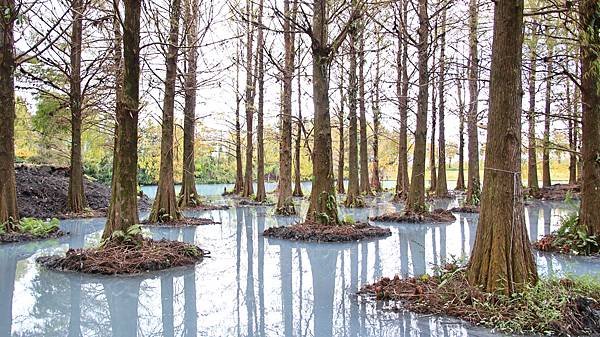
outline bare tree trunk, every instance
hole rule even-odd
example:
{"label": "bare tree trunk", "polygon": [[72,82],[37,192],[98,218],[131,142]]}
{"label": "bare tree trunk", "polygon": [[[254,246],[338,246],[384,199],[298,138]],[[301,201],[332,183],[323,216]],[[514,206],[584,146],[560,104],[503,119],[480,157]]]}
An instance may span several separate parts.
{"label": "bare tree trunk", "polygon": [[[257,132],[257,188],[255,200],[259,202],[263,202],[266,201],[266,194],[264,182],[264,98],[264,35],[262,25],[262,21],[264,2],[263,0],[259,0],[258,18],[257,57],[257,67],[258,95]],[[289,156],[289,162],[286,168],[289,173],[289,177],[291,177],[291,171],[287,167],[291,167],[291,158],[288,154],[286,160]],[[290,190],[290,196],[291,194],[291,179],[289,179],[287,185],[290,187],[283,187],[287,190]],[[279,186],[279,192],[281,195],[281,183]]]}
{"label": "bare tree trunk", "polygon": [[379,138],[381,114],[379,105],[380,103],[380,94],[379,90],[380,84],[380,42],[381,38],[379,28],[376,28],[375,34],[376,44],[375,67],[375,75],[373,85],[372,107],[373,117],[373,162],[371,180],[371,189],[377,193],[382,191],[379,170]]}
{"label": "bare tree trunk", "polygon": [[539,185],[537,173],[536,134],[535,136],[536,118],[535,113],[536,91],[536,65],[537,67],[536,59],[537,55],[536,51],[537,43],[537,39],[533,36],[530,45],[530,66],[531,70],[530,71],[528,84],[529,98],[528,125],[528,185],[531,195],[536,196],[539,192]]}
{"label": "bare tree trunk", "polygon": [[174,187],[173,152],[174,118],[175,96],[177,73],[177,65],[179,38],[179,24],[181,4],[181,0],[173,0],[171,4],[170,22],[169,43],[167,50],[165,84],[162,120],[161,155],[158,186],[157,191],[149,217],[149,222],[156,222],[178,220],[182,217],[177,205]]}
{"label": "bare tree trunk", "polygon": [[82,36],[83,33],[82,20],[85,7],[81,0],[73,0],[71,9],[72,13],[72,25],[70,62],[71,73],[69,77],[70,83],[70,97],[71,123],[71,145],[69,189],[68,192],[67,209],[72,212],[77,213],[82,212],[87,205],[84,191],[83,178],[82,150],[81,145],[82,121],[81,68]]}
{"label": "bare tree trunk", "polygon": [[348,67],[349,77],[348,83],[349,125],[349,177],[348,189],[344,206],[351,207],[363,206],[362,200],[360,194],[359,171],[358,129],[357,114],[357,91],[359,90],[357,80],[357,57],[360,63],[360,49],[357,54],[356,45],[358,34],[357,27],[353,26],[349,32],[349,41],[348,45],[349,51],[349,69]]}
{"label": "bare tree trunk", "polygon": [[301,146],[302,124],[303,123],[302,116],[302,103],[301,78],[300,63],[298,66],[297,80],[298,84],[298,110],[297,131],[295,145],[295,181],[294,185],[293,196],[302,197],[303,195],[301,183],[300,156]]}
{"label": "bare tree trunk", "polygon": [[186,38],[186,70],[184,82],[184,111],[183,160],[182,186],[178,196],[178,206],[182,207],[195,206],[201,203],[196,187],[195,174],[195,118],[197,75],[196,76],[198,51],[197,52],[198,28],[197,19],[199,10],[198,7],[198,0],[185,0],[184,5],[184,20],[187,31]]}
{"label": "bare tree trunk", "polygon": [[478,113],[478,81],[479,77],[478,40],[478,0],[470,0],[469,7],[469,24],[470,28],[469,35],[469,48],[470,46],[468,75],[469,85],[469,107],[467,117],[468,149],[468,176],[466,202],[471,205],[479,205],[480,197],[479,151],[477,123]]}
{"label": "bare tree trunk", "polygon": [[408,91],[409,87],[408,82],[408,44],[407,40],[404,36],[406,27],[408,7],[407,0],[401,0],[402,24],[397,33],[397,41],[398,47],[396,56],[397,60],[397,79],[396,92],[399,104],[398,104],[400,123],[398,161],[398,166],[395,193],[394,199],[398,201],[406,199],[409,189],[408,166],[408,108]]}
{"label": "bare tree trunk", "polygon": [[369,180],[369,169],[368,164],[369,160],[368,149],[367,127],[365,98],[365,80],[364,67],[365,63],[364,40],[364,21],[360,21],[356,24],[360,26],[360,31],[358,35],[358,85],[359,88],[358,99],[360,115],[360,148],[359,152],[360,160],[360,192],[366,194],[370,194],[372,193]]}
{"label": "bare tree trunk", "polygon": [[567,90],[566,94],[567,100],[567,104],[569,111],[570,118],[568,120],[568,124],[569,148],[571,151],[569,155],[569,184],[576,184],[577,182],[577,135],[577,106],[576,100],[571,96],[571,85],[567,81]]}
{"label": "bare tree trunk", "polygon": [[[435,155],[436,149],[436,139],[437,115],[437,101],[436,84],[437,77],[434,71],[431,75],[431,113],[432,117],[431,122],[431,126],[429,160],[430,181],[430,185],[428,191],[433,192],[435,191],[437,183],[436,164],[436,159]],[[437,45],[434,45],[432,53],[433,58],[435,59]],[[437,36],[437,24],[434,36]]]}
{"label": "bare tree trunk", "polygon": [[242,193],[244,184],[242,160],[241,137],[240,108],[240,104],[242,99],[240,93],[239,83],[240,63],[241,50],[239,40],[236,46],[236,79],[235,83],[236,91],[236,109],[235,132],[235,143],[236,165],[236,178],[233,192],[237,194]]}
{"label": "bare tree trunk", "polygon": [[428,50],[429,22],[427,7],[428,5],[427,0],[419,0],[419,28],[418,32],[419,38],[417,47],[418,49],[418,68],[419,78],[418,80],[419,90],[417,102],[417,110],[413,162],[411,182],[406,205],[406,210],[414,212],[426,212],[425,197],[425,172],[426,150],[427,123],[428,107],[428,97],[429,93],[428,86],[429,77],[428,64]]}
{"label": "bare tree trunk", "polygon": [[290,8],[290,0],[284,0],[284,31],[285,61],[283,75],[283,113],[281,119],[281,130],[280,153],[279,164],[280,162],[280,171],[278,189],[278,200],[276,213],[290,215],[297,214],[292,199],[291,176],[292,154],[291,156],[292,140],[292,86],[294,72],[295,52],[295,37],[291,25],[295,17],[295,3],[293,11]]}
{"label": "bare tree trunk", "polygon": [[525,224],[521,180],[521,113],[522,109],[521,84],[521,69],[523,33],[523,0],[505,0],[495,4],[490,91],[490,108],[488,122],[487,146],[480,218],[475,241],[467,274],[469,282],[474,286],[480,286],[484,291],[511,294],[537,281],[537,272]]}
{"label": "bare tree trunk", "polygon": [[463,97],[463,89],[462,80],[458,78],[457,83],[457,89],[459,116],[459,130],[458,159],[458,172],[457,183],[455,189],[460,191],[465,190],[464,169],[464,135],[465,113],[465,106]]}
{"label": "bare tree trunk", "polygon": [[117,104],[116,112],[118,125],[117,130],[113,176],[113,185],[106,226],[102,237],[105,239],[110,237],[114,231],[121,230],[125,231],[131,226],[139,223],[137,208],[137,160],[139,97],[139,80],[140,70],[139,55],[141,2],[133,0],[125,0],[125,12],[123,42],[124,49],[123,58],[123,69],[122,102]]}
{"label": "bare tree trunk", "polygon": [[15,160],[14,135],[14,124],[16,115],[15,104],[14,71],[15,67],[14,42],[14,23],[20,13],[17,13],[14,0],[0,0],[0,11],[4,14],[0,16],[0,34],[1,38],[0,65],[0,224],[4,224],[5,230],[10,231],[14,229],[14,225],[18,222],[19,216],[17,207],[16,186],[16,182],[14,166]]}
{"label": "bare tree trunk", "polygon": [[253,54],[253,9],[252,2],[247,0],[246,8],[247,14],[247,33],[246,56],[246,77],[245,100],[246,136],[246,163],[244,179],[244,187],[242,193],[242,197],[249,197],[254,194],[253,181],[253,127],[254,99],[255,93],[254,93]]}
{"label": "bare tree trunk", "polygon": [[447,10],[445,7],[442,11],[441,27],[442,30],[440,42],[440,69],[438,83],[439,105],[439,126],[438,139],[439,143],[438,150],[438,174],[436,186],[436,197],[448,197],[448,192],[446,170],[446,161],[445,126],[445,57],[445,49],[447,28],[446,26]]}
{"label": "bare tree trunk", "polygon": [[583,113],[582,126],[582,151],[583,169],[582,175],[583,181],[582,186],[580,216],[580,223],[590,235],[600,236],[600,209],[598,205],[600,201],[600,163],[598,159],[600,155],[600,75],[597,70],[598,54],[598,48],[600,44],[600,38],[597,33],[600,29],[600,14],[595,0],[585,0],[580,3],[580,23],[582,27],[581,56],[581,89]]}
{"label": "bare tree trunk", "polygon": [[335,225],[340,223],[334,186],[331,131],[329,105],[329,87],[330,49],[327,43],[327,13],[325,0],[313,0],[313,22],[312,26],[313,40],[312,44],[313,68],[313,82],[314,128],[313,167],[313,173],[314,177],[309,206],[306,217],[308,221],[314,221],[324,224]]}
{"label": "bare tree trunk", "polygon": [[339,142],[338,163],[337,186],[337,191],[340,195],[345,193],[344,180],[345,150],[345,137],[344,133],[345,115],[344,107],[345,109],[344,81],[344,58],[341,54],[340,61],[340,85],[339,89],[340,97],[340,110],[338,115],[339,131]]}
{"label": "bare tree trunk", "polygon": [[550,159],[550,138],[551,118],[550,116],[552,100],[551,92],[552,90],[552,80],[553,66],[552,68],[553,49],[550,41],[546,41],[548,52],[546,63],[546,88],[545,99],[544,122],[543,147],[542,170],[542,183],[543,187],[551,187]]}

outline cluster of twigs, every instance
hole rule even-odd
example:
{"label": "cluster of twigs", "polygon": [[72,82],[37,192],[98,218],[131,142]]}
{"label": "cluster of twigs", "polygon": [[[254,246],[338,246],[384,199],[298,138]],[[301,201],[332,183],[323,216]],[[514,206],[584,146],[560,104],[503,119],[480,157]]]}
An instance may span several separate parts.
{"label": "cluster of twigs", "polygon": [[456,218],[451,211],[446,210],[442,209],[436,209],[431,212],[414,212],[410,211],[402,212],[395,212],[372,217],[369,219],[373,221],[388,222],[422,223],[427,222],[434,222],[438,223],[445,222],[452,222],[456,220]]}
{"label": "cluster of twigs", "polygon": [[[600,332],[600,293],[583,294],[578,290],[573,290],[573,280],[548,280],[537,287],[547,287],[554,298],[546,298],[550,295],[540,295],[536,289],[526,289],[523,293],[510,296],[484,292],[468,283],[464,269],[460,269],[453,265],[446,265],[442,276],[425,276],[403,279],[397,276],[392,279],[384,278],[377,282],[362,288],[361,293],[377,300],[393,302],[392,310],[406,309],[417,313],[453,316],[476,325],[481,325],[505,332],[517,333],[552,334],[565,336],[582,335],[594,335]],[[545,305],[557,305],[549,315]]]}
{"label": "cluster of twigs", "polygon": [[69,249],[64,256],[51,256],[38,258],[37,262],[50,270],[81,272],[81,273],[110,275],[121,274],[127,274],[132,275],[178,267],[192,265],[200,261],[210,253],[194,245],[177,241],[162,240],[158,241],[144,238],[141,235],[134,240],[127,241],[113,240],[108,241],[98,248],[80,249]]}
{"label": "cluster of twigs", "polygon": [[373,226],[366,223],[357,222],[355,223],[344,223],[340,225],[332,225],[322,224],[315,222],[307,221],[303,223],[298,223],[285,227],[272,227],[264,231],[263,236],[298,241],[335,242],[341,242],[354,241],[367,238],[384,237],[391,235],[390,229]]}
{"label": "cluster of twigs", "polygon": [[480,210],[479,206],[467,205],[464,206],[451,208],[449,211],[451,212],[458,213],[478,213],[481,211]]}

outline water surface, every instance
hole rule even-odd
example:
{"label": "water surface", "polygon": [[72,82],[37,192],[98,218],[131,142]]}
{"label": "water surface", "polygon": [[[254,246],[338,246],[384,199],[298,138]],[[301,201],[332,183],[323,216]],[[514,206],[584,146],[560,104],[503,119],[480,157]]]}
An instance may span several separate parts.
{"label": "water surface", "polygon": [[[272,216],[273,209],[240,207],[227,210],[188,214],[214,218],[222,224],[182,229],[155,229],[150,233],[154,237],[193,242],[212,252],[212,256],[196,266],[136,277],[102,277],[50,272],[39,268],[33,261],[38,256],[63,253],[66,249],[97,245],[105,219],[61,221],[61,226],[72,233],[65,238],[25,244],[0,246],[0,337],[11,336],[212,336],[490,336],[490,332],[453,319],[378,310],[378,305],[366,303],[354,294],[363,285],[384,276],[402,275],[407,276],[433,272],[434,265],[446,259],[459,258],[468,254],[475,238],[477,215],[459,215],[457,221],[448,225],[380,224],[391,228],[393,235],[384,239],[358,243],[334,244],[297,243],[261,237],[260,233],[267,227],[287,224],[298,219]],[[541,274],[590,274],[600,278],[599,260],[535,253]],[[527,206],[526,213],[530,237],[538,237],[555,229],[560,216],[570,211],[565,204],[544,202]],[[359,210],[341,210],[341,214],[360,219],[398,208],[382,199],[373,201],[375,207]],[[436,206],[451,207],[453,202],[443,201]]]}

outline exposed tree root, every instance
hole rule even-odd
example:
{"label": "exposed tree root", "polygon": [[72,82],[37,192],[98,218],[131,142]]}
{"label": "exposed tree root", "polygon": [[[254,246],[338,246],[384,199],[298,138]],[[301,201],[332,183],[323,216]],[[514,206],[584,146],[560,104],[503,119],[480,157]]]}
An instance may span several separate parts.
{"label": "exposed tree root", "polygon": [[263,236],[296,241],[334,242],[340,242],[355,241],[368,238],[383,237],[391,235],[390,229],[370,225],[367,223],[345,223],[341,225],[326,225],[313,222],[306,222],[302,223],[298,223],[285,227],[273,227],[264,231]]}
{"label": "exposed tree root", "polygon": [[467,205],[460,207],[455,207],[449,210],[450,212],[459,213],[479,213],[480,211],[479,206]]}
{"label": "exposed tree root", "polygon": [[179,220],[173,220],[162,222],[156,222],[142,221],[142,226],[155,227],[178,227],[199,226],[215,224],[219,224],[219,222],[215,222],[214,220],[206,218],[200,218],[186,217]]}
{"label": "exposed tree root", "polygon": [[403,222],[414,223],[437,222],[452,222],[456,220],[456,218],[451,211],[446,210],[442,209],[437,209],[432,212],[413,212],[409,211],[405,212],[397,212],[385,214],[377,216],[372,217],[369,219],[373,221],[388,222]]}
{"label": "exposed tree root", "polygon": [[64,256],[53,256],[39,257],[36,261],[46,268],[52,270],[78,272],[90,274],[101,274],[108,275],[123,274],[132,275],[190,265],[199,262],[210,253],[194,245],[177,241],[162,240],[158,241],[145,238],[138,238],[129,242],[109,242],[98,248],[80,249],[69,249]]}
{"label": "exposed tree root", "polygon": [[44,240],[54,238],[58,238],[68,234],[64,232],[59,229],[57,229],[45,235],[36,235],[29,233],[17,231],[6,232],[4,233],[0,233],[0,243],[12,243],[33,241],[40,240]]}
{"label": "exposed tree root", "polygon": [[551,279],[545,280],[521,293],[510,296],[482,292],[479,288],[469,285],[465,271],[451,264],[447,264],[441,276],[431,276],[427,275],[405,279],[396,276],[392,279],[384,278],[374,284],[363,287],[360,293],[370,295],[368,298],[388,302],[392,310],[407,309],[414,312],[426,314],[445,315],[457,317],[473,324],[486,326],[503,332],[535,334],[545,335],[549,333],[554,335],[571,336],[591,335],[596,336],[600,331],[600,286],[581,281],[567,279],[559,280]]}

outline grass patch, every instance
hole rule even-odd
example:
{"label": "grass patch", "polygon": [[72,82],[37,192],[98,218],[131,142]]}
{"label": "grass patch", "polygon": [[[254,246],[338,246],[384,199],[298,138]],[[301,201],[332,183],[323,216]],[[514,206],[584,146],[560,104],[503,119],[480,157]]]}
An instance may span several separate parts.
{"label": "grass patch", "polygon": [[564,279],[550,278],[542,279],[538,283],[510,296],[485,292],[468,284],[465,269],[449,263],[439,276],[425,276],[402,279],[397,276],[392,279],[384,278],[376,283],[364,287],[361,292],[373,295],[376,300],[393,302],[391,308],[397,310],[401,307],[418,313],[442,315],[457,317],[473,324],[483,326],[506,333],[555,335],[592,335],[600,333],[600,282],[590,277],[580,277]]}

